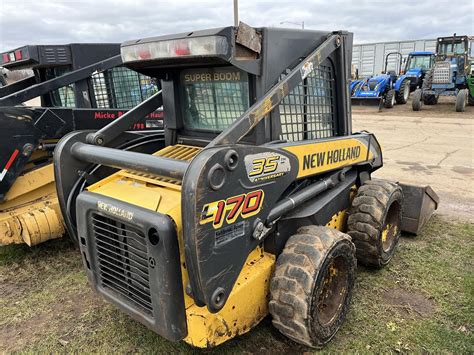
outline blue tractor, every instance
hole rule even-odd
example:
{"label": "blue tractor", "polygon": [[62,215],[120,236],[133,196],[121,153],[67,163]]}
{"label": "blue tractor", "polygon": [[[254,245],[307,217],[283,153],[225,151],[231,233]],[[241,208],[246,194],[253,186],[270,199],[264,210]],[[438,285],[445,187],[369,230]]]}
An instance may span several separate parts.
{"label": "blue tractor", "polygon": [[351,99],[352,105],[374,105],[380,107],[391,108],[396,104],[406,104],[410,93],[410,80],[405,74],[401,75],[394,70],[390,71],[387,70],[390,58],[395,55],[399,60],[399,64],[398,68],[402,68],[403,55],[398,52],[392,52],[387,54],[385,61],[385,68],[383,73],[369,77],[365,79],[352,81],[350,85]]}
{"label": "blue tractor", "polygon": [[421,88],[423,80],[426,74],[432,67],[434,62],[435,54],[434,52],[422,51],[413,51],[415,52],[410,52],[406,60],[404,71],[405,76],[410,79],[410,92],[414,92],[417,88]]}
{"label": "blue tractor", "polygon": [[454,35],[449,37],[441,37],[437,39],[435,62],[432,69],[427,72],[423,81],[422,88],[415,91],[413,97],[412,107],[414,111],[419,111],[423,104],[430,105],[434,105],[438,103],[439,96],[451,96],[456,98],[455,108],[457,112],[464,112],[467,102],[472,102],[469,91],[470,87],[471,66],[471,62],[474,50],[468,36],[458,36]]}

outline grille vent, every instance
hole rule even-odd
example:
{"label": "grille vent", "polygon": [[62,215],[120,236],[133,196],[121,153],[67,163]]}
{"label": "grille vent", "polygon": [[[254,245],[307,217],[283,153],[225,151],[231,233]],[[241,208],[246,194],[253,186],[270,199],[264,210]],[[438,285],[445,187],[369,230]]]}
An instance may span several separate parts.
{"label": "grille vent", "polygon": [[108,217],[97,214],[92,214],[91,219],[96,246],[101,286],[112,291],[120,297],[124,299],[148,315],[153,316],[153,311],[150,289],[148,268],[147,249],[147,242],[143,232],[132,226]]}

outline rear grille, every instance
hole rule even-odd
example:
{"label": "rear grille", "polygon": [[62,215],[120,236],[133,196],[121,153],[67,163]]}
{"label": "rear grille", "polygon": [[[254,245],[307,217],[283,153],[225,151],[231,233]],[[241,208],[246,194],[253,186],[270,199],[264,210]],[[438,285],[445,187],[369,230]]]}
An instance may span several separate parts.
{"label": "rear grille", "polygon": [[[201,148],[191,146],[183,145],[179,145],[168,146],[153,154],[155,156],[164,157],[179,160],[188,161],[192,160],[201,150]],[[167,178],[160,176],[145,173],[135,172],[125,170],[124,173],[130,177],[141,177],[158,182],[162,182],[179,186],[181,186],[182,182],[180,179]]]}
{"label": "rear grille", "polygon": [[102,287],[110,290],[118,296],[147,314],[153,316],[153,311],[150,289],[148,268],[147,247],[145,236],[140,230],[120,221],[94,213],[91,218],[98,260],[100,282]]}

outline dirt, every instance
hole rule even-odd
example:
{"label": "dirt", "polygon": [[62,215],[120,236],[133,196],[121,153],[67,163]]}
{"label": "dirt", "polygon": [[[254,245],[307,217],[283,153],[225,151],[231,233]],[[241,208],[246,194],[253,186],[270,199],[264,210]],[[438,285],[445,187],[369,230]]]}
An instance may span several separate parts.
{"label": "dirt", "polygon": [[467,106],[465,112],[455,112],[453,98],[441,98],[439,104],[432,106],[424,105],[421,111],[416,112],[412,110],[410,101],[405,105],[397,105],[391,109],[384,109],[379,113],[376,108],[364,107],[353,107],[353,131],[366,130],[375,134],[382,148],[384,164],[383,168],[375,172],[374,176],[417,185],[430,185],[440,197],[438,213],[460,220],[474,221],[474,186],[473,182],[474,168],[474,106]]}
{"label": "dirt", "polygon": [[414,318],[429,318],[436,310],[436,302],[420,293],[411,292],[401,288],[393,288],[384,292],[382,296],[385,302],[396,309],[394,310],[403,317]]}
{"label": "dirt", "polygon": [[[95,311],[104,305],[104,301],[96,296],[87,286],[82,292],[70,292],[60,295],[55,302],[49,305],[51,309],[33,315],[24,320],[0,325],[0,334],[2,334],[2,350],[6,353],[13,352],[22,349],[27,343],[31,343],[48,336],[53,330],[57,332],[62,340],[66,343],[69,334],[74,331],[76,324],[75,320],[81,319],[86,314]],[[73,321],[63,321],[69,319]]]}
{"label": "dirt", "polygon": [[466,106],[465,112],[455,112],[455,99],[452,97],[440,97],[437,105],[423,105],[421,110],[416,112],[412,109],[411,97],[406,105],[396,105],[391,109],[387,109],[383,108],[381,112],[377,112],[377,107],[359,106],[353,106],[351,110],[355,113],[361,113],[374,114],[384,116],[395,116],[404,115],[416,118],[414,122],[418,124],[424,123],[423,122],[422,118],[428,117],[457,118],[464,116],[469,116],[472,118],[474,115],[474,106]]}
{"label": "dirt", "polygon": [[44,332],[45,325],[50,323],[53,317],[53,314],[38,314],[22,322],[12,324],[8,324],[0,326],[0,331],[2,335],[2,352],[9,353],[20,350],[25,346],[27,342],[33,342],[45,335]]}

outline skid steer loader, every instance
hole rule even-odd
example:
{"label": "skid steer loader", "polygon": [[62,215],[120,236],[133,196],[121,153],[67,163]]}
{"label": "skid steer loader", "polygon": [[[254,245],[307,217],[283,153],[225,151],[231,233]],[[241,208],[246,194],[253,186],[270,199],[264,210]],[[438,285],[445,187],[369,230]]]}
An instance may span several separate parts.
{"label": "skid steer loader", "polygon": [[[119,43],[92,44],[83,43],[63,45],[34,45],[26,46],[0,54],[0,65],[10,70],[7,75],[13,76],[17,70],[23,73],[30,71],[32,75],[13,83],[7,78],[6,86],[0,87],[0,244],[26,243],[31,246],[63,235],[65,231],[56,195],[52,162],[52,154],[57,141],[65,134],[76,129],[99,129],[156,92],[158,88],[151,79],[122,66]],[[162,112],[154,112],[130,127],[140,136],[151,131],[162,130]],[[25,107],[33,103],[39,107]]]}
{"label": "skid steer loader", "polygon": [[[393,256],[401,233],[403,197],[401,186],[392,182],[371,180],[371,173],[382,166],[382,152],[375,135],[366,132],[352,133],[348,87],[352,41],[351,33],[250,27],[240,22],[239,27],[227,27],[144,39],[123,43],[121,51],[125,66],[161,80],[162,90],[137,107],[143,115],[163,105],[165,130],[164,139],[129,144],[124,130],[141,117],[130,112],[97,131],[74,132],[64,137],[55,149],[55,172],[58,195],[70,236],[78,243],[88,278],[95,291],[135,319],[170,341],[182,340],[196,347],[213,347],[248,331],[270,312],[277,329],[296,342],[317,347],[329,341],[341,325],[349,306],[355,278],[356,261],[375,268],[385,266]],[[424,215],[413,218],[414,226],[419,227],[433,211],[433,204],[425,200]]]}

